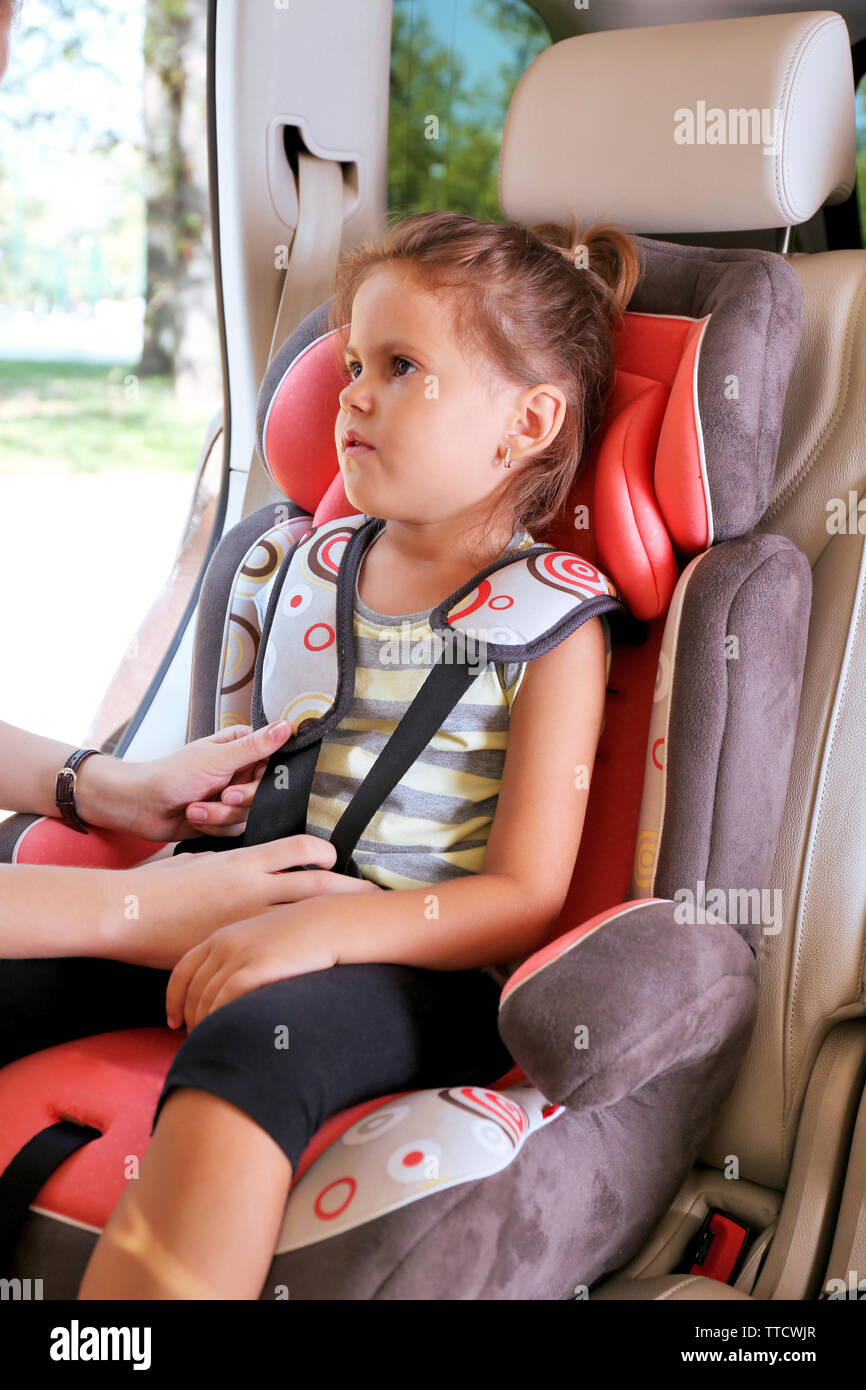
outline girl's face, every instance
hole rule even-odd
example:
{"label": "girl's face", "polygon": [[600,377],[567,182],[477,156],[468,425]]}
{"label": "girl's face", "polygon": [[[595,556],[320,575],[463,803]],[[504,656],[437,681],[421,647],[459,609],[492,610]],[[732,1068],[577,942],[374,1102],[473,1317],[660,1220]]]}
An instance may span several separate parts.
{"label": "girl's face", "polygon": [[[334,435],[346,496],[357,510],[387,519],[423,524],[474,522],[490,509],[493,493],[514,474],[526,449],[556,435],[543,427],[556,404],[550,396],[538,409],[537,395],[557,388],[527,388],[495,379],[483,363],[466,359],[453,338],[446,298],[423,290],[408,270],[383,265],[368,275],[355,294],[345,360],[352,379],[342,391]],[[352,430],[372,447],[347,452],[345,439]],[[512,471],[503,469],[501,456],[512,445]]]}

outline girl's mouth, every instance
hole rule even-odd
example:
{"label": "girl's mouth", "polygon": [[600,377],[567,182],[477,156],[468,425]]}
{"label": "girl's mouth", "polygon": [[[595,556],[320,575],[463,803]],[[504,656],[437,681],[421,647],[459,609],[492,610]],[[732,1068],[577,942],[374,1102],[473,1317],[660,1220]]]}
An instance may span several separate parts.
{"label": "girl's mouth", "polygon": [[372,446],[364,443],[354,442],[344,446],[343,452],[350,456],[357,456],[374,451]]}

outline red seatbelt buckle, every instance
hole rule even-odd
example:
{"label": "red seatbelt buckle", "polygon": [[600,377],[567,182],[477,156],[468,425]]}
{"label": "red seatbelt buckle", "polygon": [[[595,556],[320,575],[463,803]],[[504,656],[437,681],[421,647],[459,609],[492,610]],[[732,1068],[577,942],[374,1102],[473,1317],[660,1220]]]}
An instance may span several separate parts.
{"label": "red seatbelt buckle", "polygon": [[750,1233],[750,1228],[732,1215],[718,1208],[711,1207],[695,1239],[689,1273],[716,1279],[726,1284],[731,1282],[739,1272]]}

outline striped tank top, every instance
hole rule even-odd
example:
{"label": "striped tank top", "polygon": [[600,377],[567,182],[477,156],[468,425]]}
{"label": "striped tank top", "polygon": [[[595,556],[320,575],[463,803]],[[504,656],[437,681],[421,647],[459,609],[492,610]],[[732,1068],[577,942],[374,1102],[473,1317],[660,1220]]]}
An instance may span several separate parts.
{"label": "striped tank top", "polygon": [[[464,693],[423,752],[388,795],[365,828],[353,854],[362,876],[388,889],[418,889],[481,870],[489,831],[494,817],[505,759],[511,706],[521,684],[527,663],[490,663]],[[356,579],[354,599],[355,684],[349,711],[322,740],[310,793],[306,831],[327,839],[426,678],[439,652],[427,611],[389,616],[372,610],[361,600]],[[513,549],[524,550],[536,543],[528,531],[518,526],[498,558]],[[502,986],[520,961],[480,967]]]}

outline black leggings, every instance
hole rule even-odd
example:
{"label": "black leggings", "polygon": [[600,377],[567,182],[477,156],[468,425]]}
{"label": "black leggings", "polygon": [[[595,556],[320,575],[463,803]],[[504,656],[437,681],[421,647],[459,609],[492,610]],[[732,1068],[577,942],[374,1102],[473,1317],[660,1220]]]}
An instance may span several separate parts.
{"label": "black leggings", "polygon": [[[496,1027],[500,986],[482,970],[438,971],[402,965],[364,962],[296,976],[263,986],[213,1011],[186,1036],[171,1065],[154,1113],[151,1135],[166,1097],[176,1086],[196,1087],[231,1102],[264,1128],[287,1155],[294,1173],[305,1147],[327,1118],[355,1104],[395,1092],[463,1084],[491,1085],[514,1065]],[[165,992],[171,972],[93,958],[0,959],[0,1067],[17,1058],[66,1041],[110,1031],[165,1024]]]}

